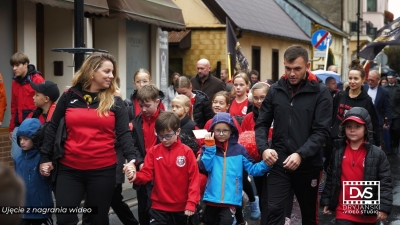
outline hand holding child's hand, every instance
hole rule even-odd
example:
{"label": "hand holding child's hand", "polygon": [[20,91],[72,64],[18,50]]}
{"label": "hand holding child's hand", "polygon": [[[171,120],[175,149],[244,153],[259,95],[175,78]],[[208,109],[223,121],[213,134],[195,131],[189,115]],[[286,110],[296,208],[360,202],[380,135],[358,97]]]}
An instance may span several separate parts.
{"label": "hand holding child's hand", "polygon": [[272,166],[277,161],[278,157],[278,156],[277,152],[273,149],[266,149],[262,154],[263,161],[269,166]]}
{"label": "hand holding child's hand", "polygon": [[195,213],[194,212],[189,210],[185,210],[184,213],[186,216],[191,216]]}
{"label": "hand holding child's hand", "polygon": [[207,133],[204,138],[204,140],[214,140],[214,133]]}
{"label": "hand holding child's hand", "polygon": [[387,213],[382,211],[378,211],[377,220],[381,221],[386,222],[387,218]]}
{"label": "hand holding child's hand", "polygon": [[134,164],[132,161],[126,164],[124,164],[123,171],[126,175],[126,176],[131,183],[135,180],[136,176],[136,169]]}
{"label": "hand holding child's hand", "polygon": [[323,213],[324,214],[328,214],[328,215],[332,214],[330,210],[329,211],[328,206],[324,206]]}
{"label": "hand holding child's hand", "polygon": [[54,168],[52,164],[52,162],[48,162],[40,164],[40,172],[42,175],[47,177],[51,175],[50,174],[51,172]]}

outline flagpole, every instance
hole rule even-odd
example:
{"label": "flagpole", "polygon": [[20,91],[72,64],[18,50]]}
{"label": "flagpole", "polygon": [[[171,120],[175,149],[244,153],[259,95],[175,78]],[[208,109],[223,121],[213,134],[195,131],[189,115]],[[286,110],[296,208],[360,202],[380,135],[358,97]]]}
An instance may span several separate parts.
{"label": "flagpole", "polygon": [[326,47],[327,45],[325,57],[324,67],[324,71],[326,71],[327,67],[328,59],[329,47],[331,35],[329,34],[327,38],[326,37],[327,42]]}
{"label": "flagpole", "polygon": [[228,80],[231,80],[232,75],[231,70],[232,70],[231,66],[231,62],[230,55],[228,52]]}
{"label": "flagpole", "polygon": [[363,67],[364,71],[365,69],[370,62],[370,60],[367,60],[364,65]]}

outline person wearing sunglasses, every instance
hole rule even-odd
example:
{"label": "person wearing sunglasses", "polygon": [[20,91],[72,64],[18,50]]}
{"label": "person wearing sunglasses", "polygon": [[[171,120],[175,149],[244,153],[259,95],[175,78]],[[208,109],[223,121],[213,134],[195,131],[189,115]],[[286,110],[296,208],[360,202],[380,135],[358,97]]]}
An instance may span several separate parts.
{"label": "person wearing sunglasses", "polygon": [[178,137],[180,132],[180,119],[172,112],[162,112],[156,120],[155,129],[157,137],[160,143],[149,149],[145,158],[145,162],[141,170],[136,172],[134,167],[125,170],[128,180],[138,185],[143,185],[153,180],[154,186],[151,195],[152,204],[149,212],[151,225],[168,224],[186,225],[189,217],[193,215],[196,209],[196,206],[200,200],[200,189],[198,184],[199,174],[197,162],[192,150],[187,146],[181,143]]}

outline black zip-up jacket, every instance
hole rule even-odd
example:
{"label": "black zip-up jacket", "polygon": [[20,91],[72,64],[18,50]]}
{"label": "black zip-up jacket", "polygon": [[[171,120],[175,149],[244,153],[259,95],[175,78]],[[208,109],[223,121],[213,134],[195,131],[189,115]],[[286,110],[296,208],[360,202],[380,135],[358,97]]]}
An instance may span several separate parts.
{"label": "black zip-up jacket", "polygon": [[379,122],[377,114],[371,98],[365,90],[361,86],[362,91],[357,97],[353,98],[349,98],[349,87],[344,91],[342,91],[337,94],[333,101],[333,106],[332,125],[331,136],[333,139],[337,139],[339,134],[339,127],[343,119],[343,118],[347,111],[354,107],[362,107],[366,109],[371,117],[372,121],[373,129],[374,133],[373,136],[373,140],[370,141],[377,146],[380,146],[380,131],[382,130],[379,126]]}
{"label": "black zip-up jacket", "polygon": [[204,92],[196,90],[191,91],[196,95],[195,98],[195,102],[193,106],[193,118],[199,128],[203,130],[204,126],[208,120],[213,118],[214,114],[214,113],[211,108],[211,103],[208,97]]}
{"label": "black zip-up jacket", "polygon": [[[135,147],[136,155],[136,161],[137,171],[138,171],[141,164],[144,163],[144,159],[146,154],[146,150],[144,144],[144,137],[142,125],[143,123],[142,113],[139,114],[139,115],[135,117],[132,121],[133,128],[132,132],[133,142],[136,148]],[[160,143],[159,139],[157,138],[156,144]],[[159,113],[163,112],[161,109]]]}
{"label": "black zip-up jacket", "polygon": [[392,119],[396,119],[400,118],[400,85],[397,83],[396,83],[392,86],[391,86],[388,84],[384,87],[388,90],[389,94],[390,103],[392,112],[391,115]]}
{"label": "black zip-up jacket", "polygon": [[194,139],[195,139],[195,137],[193,131],[194,129],[195,131],[196,123],[194,121],[190,120],[189,116],[187,115],[182,119],[180,121],[180,126],[181,130],[180,133],[182,134],[186,134]]}
{"label": "black zip-up jacket", "polygon": [[[56,132],[62,118],[65,116],[67,108],[71,108],[71,113],[73,113],[73,108],[98,108],[99,104],[99,100],[94,99],[92,103],[88,106],[82,95],[82,89],[80,85],[78,85],[70,88],[70,90],[63,93],[58,102],[50,122],[45,131],[45,136],[41,150],[41,163],[50,162],[52,161],[53,153],[53,148],[56,137]],[[129,161],[136,158],[135,155],[135,147],[133,144],[129,127],[129,123],[127,110],[123,101],[120,97],[114,96],[114,104],[111,108],[111,110],[115,115],[115,127],[114,127],[116,138],[121,147],[116,150],[121,149],[125,158]],[[71,137],[79,135],[80,134],[66,134]],[[68,121],[65,121],[66,124],[68,128]]]}
{"label": "black zip-up jacket", "polygon": [[[311,73],[307,72],[306,79],[302,81],[296,93],[293,93],[290,85],[284,76],[275,84],[271,88],[261,106],[255,127],[256,139],[257,146],[260,154],[265,150],[270,148],[275,149],[278,154],[278,159],[274,166],[283,167],[283,162],[291,153],[298,153],[302,158],[301,164],[294,172],[309,172],[322,169],[323,162],[320,152],[325,141],[329,137],[332,107],[332,98],[328,89],[325,85],[319,84],[315,76]],[[272,138],[272,144],[268,145],[268,130],[274,120],[274,130]]]}
{"label": "black zip-up jacket", "polygon": [[[392,192],[392,181],[391,177],[390,166],[385,154],[382,150],[371,144],[370,141],[373,140],[372,123],[372,118],[366,109],[361,107],[354,107],[347,112],[344,119],[345,119],[351,116],[355,116],[363,120],[366,126],[367,132],[365,146],[367,152],[364,163],[364,181],[380,181],[380,210],[390,214],[392,206],[393,197]],[[346,138],[335,140],[334,149],[329,166],[327,170],[327,178],[320,202],[321,206],[328,206],[330,210],[335,211],[338,203],[342,199],[337,199],[342,188],[341,182],[342,168],[342,162],[346,145]],[[376,186],[370,186],[372,189],[373,199],[377,199],[378,191]],[[341,128],[339,136],[345,137],[345,130]]]}

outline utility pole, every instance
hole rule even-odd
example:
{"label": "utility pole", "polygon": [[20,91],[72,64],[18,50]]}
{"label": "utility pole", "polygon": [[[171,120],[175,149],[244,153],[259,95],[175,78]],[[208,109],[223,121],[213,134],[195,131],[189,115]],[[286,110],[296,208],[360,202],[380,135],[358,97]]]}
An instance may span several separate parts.
{"label": "utility pole", "polygon": [[[74,0],[74,43],[75,41],[74,47],[77,48],[81,48],[85,47],[84,44],[84,0]],[[84,59],[84,52],[80,52],[78,53],[74,53],[74,64],[75,72],[79,70],[83,63]]]}
{"label": "utility pole", "polygon": [[358,55],[360,51],[360,20],[361,22],[362,18],[360,18],[360,0],[358,0],[357,11],[357,59],[359,59],[359,55]]}

